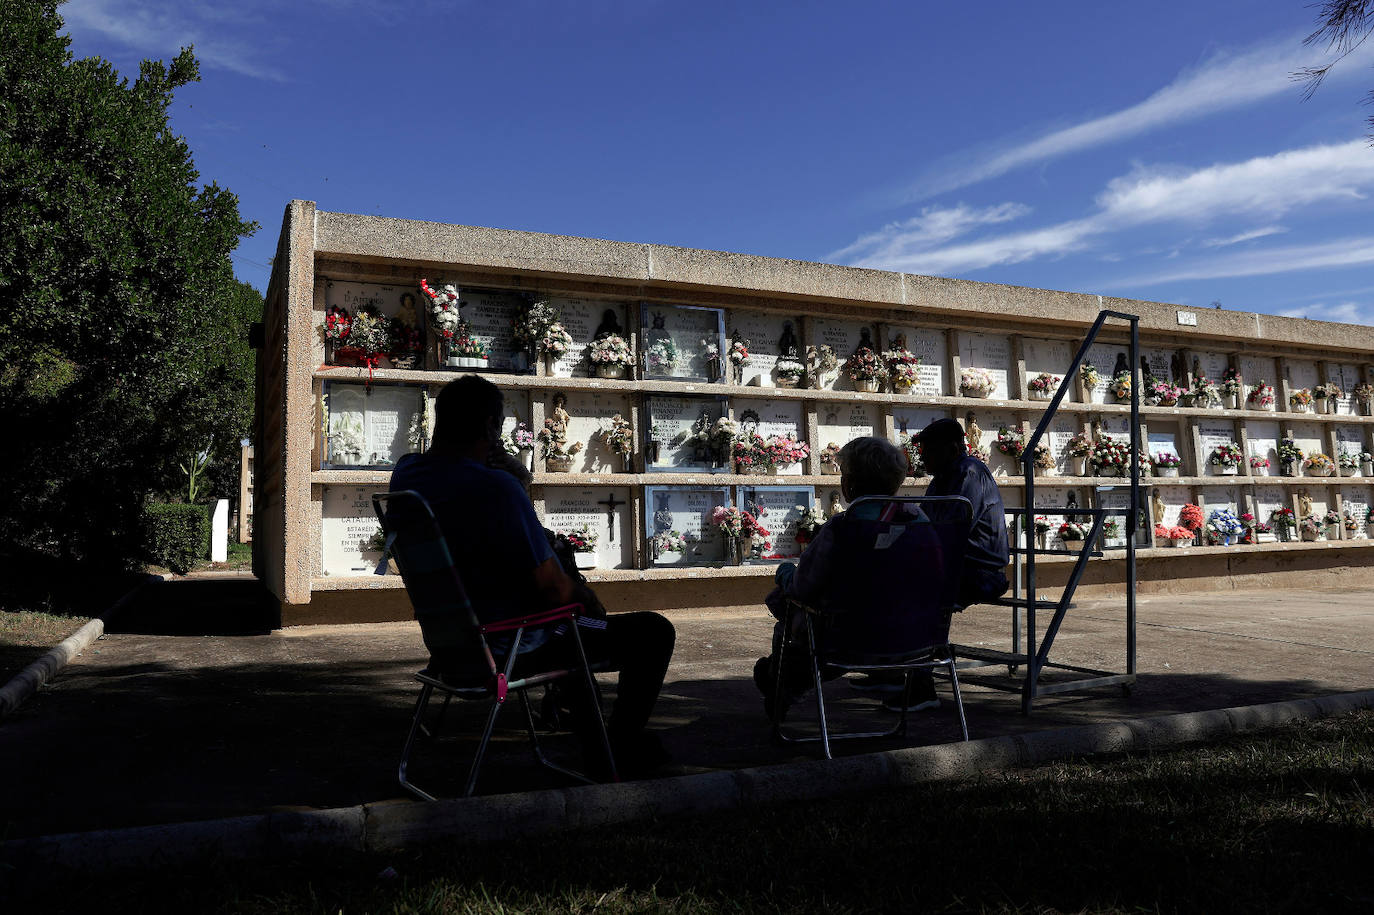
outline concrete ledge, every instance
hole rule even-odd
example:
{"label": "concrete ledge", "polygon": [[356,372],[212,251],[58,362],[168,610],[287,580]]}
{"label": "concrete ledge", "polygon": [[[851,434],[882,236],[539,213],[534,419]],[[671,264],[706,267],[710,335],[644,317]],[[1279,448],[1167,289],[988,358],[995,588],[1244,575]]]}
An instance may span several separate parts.
{"label": "concrete ledge", "polygon": [[959,743],[919,747],[856,756],[614,785],[600,785],[424,803],[392,801],[338,809],[281,812],[229,819],[57,835],[0,843],[0,856],[17,874],[51,874],[53,868],[79,869],[83,872],[174,865],[213,858],[264,859],[331,851],[384,852],[435,840],[475,843],[506,840],[672,816],[754,808],[790,801],[812,800],[877,789],[913,785],[1095,755],[1164,748],[1225,737],[1374,706],[1374,689],[1311,699],[1120,721]]}

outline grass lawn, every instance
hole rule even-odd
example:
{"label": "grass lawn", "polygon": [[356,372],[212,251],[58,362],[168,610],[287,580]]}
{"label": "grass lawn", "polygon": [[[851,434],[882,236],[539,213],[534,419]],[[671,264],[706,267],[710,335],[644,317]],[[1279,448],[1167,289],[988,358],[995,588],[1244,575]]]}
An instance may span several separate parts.
{"label": "grass lawn", "polygon": [[35,611],[22,610],[18,611],[0,611],[0,686],[46,652],[82,627],[91,618],[82,616],[73,616]]}
{"label": "grass lawn", "polygon": [[1276,732],[1164,753],[1060,764],[981,778],[730,815],[679,819],[473,849],[451,844],[388,856],[331,855],[327,860],[275,862],[266,866],[227,864],[208,870],[168,869],[122,877],[62,879],[62,901],[74,910],[146,911],[154,900],[161,910],[211,912],[597,912],[624,913],[956,911],[1037,912],[1274,911],[1369,912],[1374,902],[1374,711],[1297,725]]}

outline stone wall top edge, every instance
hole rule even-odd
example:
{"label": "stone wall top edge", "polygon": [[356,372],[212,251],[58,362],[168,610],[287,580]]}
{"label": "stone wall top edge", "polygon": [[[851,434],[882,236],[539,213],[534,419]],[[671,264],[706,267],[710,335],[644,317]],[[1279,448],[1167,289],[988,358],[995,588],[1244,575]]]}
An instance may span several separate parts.
{"label": "stone wall top edge", "polygon": [[[364,215],[316,211],[316,253],[358,258],[427,262],[558,276],[585,277],[663,287],[732,290],[767,296],[904,308],[955,315],[971,312],[1009,320],[1049,322],[1062,327],[1088,325],[1102,308],[1140,315],[1140,330],[1188,336],[1202,345],[1229,340],[1322,347],[1349,353],[1374,351],[1374,327],[1123,298],[842,266],[774,257]],[[1196,315],[1197,326],[1182,327],[1177,322],[1180,310]]]}

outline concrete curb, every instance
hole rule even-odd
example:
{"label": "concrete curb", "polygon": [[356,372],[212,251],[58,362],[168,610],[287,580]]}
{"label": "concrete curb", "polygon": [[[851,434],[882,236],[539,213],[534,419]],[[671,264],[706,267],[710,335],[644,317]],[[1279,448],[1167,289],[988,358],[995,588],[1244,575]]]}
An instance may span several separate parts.
{"label": "concrete curb", "polygon": [[386,852],[433,840],[459,840],[469,843],[506,840],[677,815],[745,809],[790,801],[821,799],[890,787],[904,787],[1086,756],[1158,749],[1267,729],[1301,720],[1327,717],[1374,705],[1374,689],[1309,699],[1112,722],[847,757],[613,785],[599,785],[423,803],[390,801],[336,809],[278,812],[227,819],[45,836],[0,842],[0,857],[17,873],[50,873],[52,868],[80,869],[83,873],[186,863],[209,858],[251,860],[333,851]]}
{"label": "concrete curb", "polygon": [[154,581],[163,581],[162,576],[150,575],[136,585],[103,612],[14,676],[0,690],[0,721],[11,714],[40,688],[90,645],[104,634],[106,623],[118,613],[140,591]]}

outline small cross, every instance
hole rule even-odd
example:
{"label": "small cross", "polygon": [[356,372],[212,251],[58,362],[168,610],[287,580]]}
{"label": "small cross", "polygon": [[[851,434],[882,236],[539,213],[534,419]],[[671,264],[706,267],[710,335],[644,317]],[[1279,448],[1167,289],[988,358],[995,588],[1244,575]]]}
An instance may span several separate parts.
{"label": "small cross", "polygon": [[609,541],[614,543],[615,537],[615,508],[621,505],[628,504],[624,501],[616,500],[612,491],[606,500],[600,500],[597,504],[606,505],[608,513]]}

